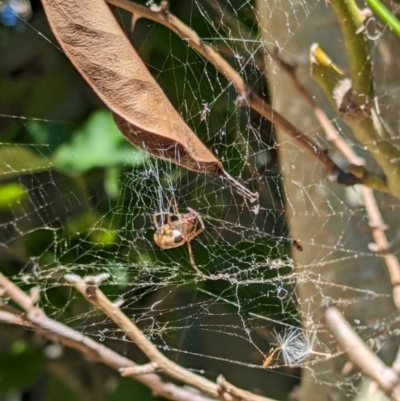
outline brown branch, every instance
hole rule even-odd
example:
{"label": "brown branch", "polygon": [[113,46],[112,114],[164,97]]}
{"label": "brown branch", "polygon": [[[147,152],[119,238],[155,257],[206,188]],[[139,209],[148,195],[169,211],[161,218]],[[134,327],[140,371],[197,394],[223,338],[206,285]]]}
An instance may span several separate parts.
{"label": "brown branch", "polygon": [[[400,310],[400,265],[397,259],[393,254],[389,252],[389,247],[387,239],[384,233],[385,226],[372,190],[366,186],[362,186],[362,193],[370,224],[375,242],[373,249],[375,251],[383,256],[393,287],[393,297],[396,307]],[[323,110],[319,108],[315,101],[304,86],[299,81],[296,74],[296,68],[288,63],[279,58],[276,52],[272,53],[267,50],[267,53],[283,70],[289,77],[298,93],[304,98],[311,108],[326,134],[327,140],[331,142],[343,155],[347,159],[349,163],[355,166],[361,166],[365,165],[365,161],[356,154],[338,133]]]}
{"label": "brown branch", "polygon": [[[236,45],[249,54],[249,59],[252,65],[253,65],[261,71],[265,70],[264,58],[259,45],[259,38],[255,35],[253,35],[250,29],[239,20],[235,14],[231,10],[233,9],[227,4],[221,5],[219,1],[213,0],[206,0],[207,4],[219,15],[215,20],[222,21],[221,27],[225,32],[227,32],[230,37],[240,37],[243,39],[234,43]],[[222,54],[232,57],[235,57],[235,53],[228,45],[218,40],[215,45],[221,55]],[[227,31],[223,28],[228,27]]]}
{"label": "brown branch", "polygon": [[[393,286],[393,299],[397,308],[400,309],[400,265],[398,260],[393,254],[389,252],[389,245],[384,231],[386,227],[383,220],[372,189],[362,185],[362,194],[370,225],[375,242],[372,250],[382,255]],[[305,87],[298,80],[295,67],[283,61],[276,55],[272,57],[282,68],[288,75],[297,91],[306,101],[312,109],[316,117],[325,131],[327,138],[343,155],[349,162],[355,166],[361,166],[365,165],[365,161],[356,154],[338,133],[324,111],[318,107],[314,100]],[[392,366],[393,370],[400,375],[400,354],[399,352]]]}
{"label": "brown branch", "polygon": [[[348,160],[352,159],[352,164],[361,166],[365,164],[365,161],[354,153],[344,140],[336,131],[329,119],[322,109],[320,109],[306,88],[300,83],[296,74],[296,66],[285,61],[280,57],[276,48],[269,50],[265,45],[261,48],[264,52],[264,55],[275,62],[287,74],[296,90],[303,98],[312,109],[317,119],[326,133],[327,137],[335,146]],[[229,26],[230,30],[240,35],[251,43],[255,42],[256,37],[242,24],[237,19],[226,7],[223,12],[219,7],[217,2],[210,0],[206,2],[212,7],[214,11],[218,12],[225,25]],[[264,62],[262,66],[258,63],[254,64],[259,68],[265,69]],[[240,41],[239,45],[246,50],[244,46],[245,41]]]}
{"label": "brown branch", "polygon": [[[35,306],[30,296],[25,293],[18,287],[0,273],[0,288],[2,291],[1,298],[9,298],[21,307],[25,311],[24,313],[8,305],[0,305],[0,322],[17,325],[37,332],[41,335],[51,340],[79,351],[88,357],[89,359],[97,361],[109,366],[114,370],[127,369],[139,369],[140,365],[135,364],[134,362],[120,355],[101,344],[66,326],[49,318],[41,309]],[[163,397],[170,400],[179,401],[212,401],[212,399],[201,394],[192,388],[183,388],[171,383],[165,382],[156,374],[151,373],[139,375],[126,375],[135,379],[151,389],[154,395]]]}
{"label": "brown branch", "polygon": [[[195,388],[212,397],[227,401],[234,401],[229,393],[222,389],[220,385],[209,380],[203,377],[191,372],[170,360],[159,351],[155,347],[151,342],[130,319],[122,312],[118,306],[114,304],[99,290],[98,285],[109,276],[105,274],[94,277],[86,277],[85,280],[76,275],[69,274],[64,277],[68,282],[72,283],[79,292],[91,303],[106,314],[117,326],[123,330],[126,334],[143,352],[149,359],[153,363],[167,375]],[[271,401],[271,399],[253,394],[244,390],[236,389],[247,396],[241,400],[252,401]]]}
{"label": "brown branch", "polygon": [[[397,308],[400,309],[400,265],[398,260],[393,254],[389,252],[389,245],[384,231],[386,227],[384,223],[380,212],[372,189],[362,185],[362,192],[365,206],[368,216],[369,222],[375,242],[370,248],[374,251],[379,253],[383,256],[393,287],[393,299]],[[313,110],[316,117],[319,121],[325,132],[329,141],[343,154],[350,163],[356,166],[362,166],[366,163],[360,158],[356,154],[340,136],[324,112],[317,105],[306,89],[298,80],[294,67],[277,58],[278,63],[289,76],[298,92],[307,102]],[[399,351],[392,365],[394,371],[400,374],[400,353]]]}
{"label": "brown branch", "polygon": [[[352,165],[362,167],[357,169],[359,173],[357,176],[361,173],[364,178],[368,177],[370,186],[372,175],[365,170],[365,160],[358,156],[338,133],[323,110],[317,104],[306,88],[300,83],[296,74],[296,66],[285,61],[280,57],[276,48],[270,50],[265,46],[263,46],[264,56],[274,61],[287,74],[296,90],[313,110],[314,114],[325,132],[328,140],[339,150]],[[245,39],[249,40],[250,44],[255,42],[256,37],[242,24],[235,17],[226,7],[223,13],[219,7],[218,2],[207,0],[208,4],[213,8],[213,10],[219,13],[219,18],[223,20],[224,25],[228,26],[231,31],[238,33]],[[252,60],[253,64],[258,68],[263,69],[265,68],[264,62],[257,61],[255,57],[259,52],[255,50]],[[223,48],[218,45],[219,52],[224,52],[231,56],[234,55],[232,50]],[[245,51],[248,45],[244,46],[245,41],[240,41],[239,44]],[[378,177],[380,181],[382,177]]]}
{"label": "brown branch", "polygon": [[283,70],[289,77],[298,93],[303,97],[311,108],[326,134],[328,140],[354,165],[365,165],[365,161],[356,155],[341,136],[339,135],[334,127],[325,113],[317,104],[306,88],[300,83],[296,74],[296,67],[281,59],[276,50],[273,52],[268,52],[268,54]]}
{"label": "brown branch", "polygon": [[363,191],[365,207],[367,211],[369,219],[369,222],[375,242],[373,245],[372,250],[383,256],[393,287],[393,296],[394,302],[397,308],[400,309],[400,267],[398,259],[389,251],[389,245],[384,231],[386,227],[384,223],[374,196],[373,191],[369,188],[363,187]]}
{"label": "brown branch", "polygon": [[217,382],[219,391],[219,397],[222,401],[226,400],[226,396],[227,394],[231,395],[233,401],[249,401],[254,399],[254,394],[239,388],[235,386],[230,383],[221,375],[217,378]]}
{"label": "brown branch", "polygon": [[321,149],[315,141],[305,135],[269,105],[247,87],[239,73],[217,52],[210,46],[204,43],[194,31],[175,16],[169,12],[163,1],[159,7],[149,8],[139,5],[128,0],[106,0],[108,3],[129,11],[139,17],[143,17],[152,20],[165,26],[176,34],[185,41],[208,61],[235,87],[237,94],[237,105],[249,105],[250,107],[294,139],[298,145],[311,154],[320,162],[329,175],[331,179],[340,184],[347,185],[353,185],[361,181],[354,174],[344,172],[329,156],[325,150]]}
{"label": "brown branch", "polygon": [[[366,210],[368,215],[369,222],[376,245],[373,250],[382,255],[384,259],[393,287],[393,297],[396,307],[400,310],[400,265],[397,259],[393,254],[389,252],[389,245],[384,231],[386,226],[384,223],[375,199],[374,194],[372,189],[362,185],[362,193]],[[340,136],[324,112],[317,105],[306,89],[299,82],[293,68],[288,68],[281,62],[279,62],[283,69],[291,78],[296,88],[313,110],[316,117],[319,121],[325,132],[329,141],[336,147],[351,164],[361,166],[365,164],[364,160],[358,156]]]}
{"label": "brown branch", "polygon": [[[393,286],[393,299],[397,308],[400,309],[400,265],[398,260],[393,254],[389,252],[389,245],[384,231],[386,227],[384,223],[381,215],[372,189],[362,185],[362,193],[364,202],[375,243],[372,250],[382,255]],[[356,154],[338,133],[324,111],[318,107],[314,100],[307,90],[299,81],[296,74],[295,67],[281,60],[276,54],[273,56],[269,53],[288,75],[297,91],[306,101],[312,109],[316,117],[320,123],[326,134],[327,140],[331,142],[343,155],[347,159],[349,163],[355,166],[361,166],[365,165],[365,161]]]}
{"label": "brown branch", "polygon": [[382,360],[370,350],[337,309],[332,306],[328,306],[325,311],[324,315],[325,321],[338,343],[348,355],[353,364],[359,368],[370,378],[376,382],[383,391],[395,401],[400,401],[400,390],[399,377],[393,369],[384,364]]}

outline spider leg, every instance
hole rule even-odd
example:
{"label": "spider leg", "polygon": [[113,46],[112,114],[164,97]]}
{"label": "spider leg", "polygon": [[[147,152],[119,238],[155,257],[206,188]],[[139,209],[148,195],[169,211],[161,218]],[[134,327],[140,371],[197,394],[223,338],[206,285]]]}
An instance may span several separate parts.
{"label": "spider leg", "polygon": [[191,247],[190,240],[188,240],[186,241],[189,255],[190,261],[191,264],[195,271],[200,275],[208,278],[208,276],[205,276],[199,269],[196,264],[194,260],[193,252]]}
{"label": "spider leg", "polygon": [[196,232],[192,232],[192,233],[186,235],[186,237],[187,241],[191,241],[192,240],[196,237],[205,230],[203,228],[199,228]]}
{"label": "spider leg", "polygon": [[178,209],[178,205],[175,196],[172,196],[169,202],[168,207],[168,211],[170,212],[172,208],[172,212],[168,218],[168,224],[171,224],[171,216],[178,216],[178,219],[180,219],[180,214]]}
{"label": "spider leg", "polygon": [[210,276],[203,273],[200,270],[197,266],[194,260],[193,252],[191,246],[190,241],[191,240],[187,238],[186,240],[189,256],[191,265],[196,272],[198,274],[204,279],[217,280],[223,277],[223,275],[219,274],[216,276]]}
{"label": "spider leg", "polygon": [[157,218],[158,214],[153,214],[153,223],[155,228],[158,229],[159,229],[158,222],[157,223]]}
{"label": "spider leg", "polygon": [[[199,213],[195,211],[195,210],[191,208],[187,208],[191,214],[192,213],[195,217],[195,221],[196,220],[194,228],[195,233],[194,231],[191,235],[190,233],[190,238],[192,239],[197,236],[205,230],[204,222],[203,221]],[[200,228],[198,230],[197,227],[198,222],[200,224]]]}
{"label": "spider leg", "polygon": [[169,202],[168,206],[168,210],[172,209],[174,213],[174,214],[178,214],[178,206],[175,196],[172,196]]}
{"label": "spider leg", "polygon": [[169,212],[161,212],[153,214],[153,221],[154,225],[158,230],[161,226],[158,224],[157,220],[157,216],[166,215],[167,215],[167,223],[170,224],[171,222],[171,216],[173,216],[173,214]]}
{"label": "spider leg", "polygon": [[205,228],[204,223],[200,215],[198,213],[197,215],[197,220],[200,224],[201,228],[201,230],[204,230]]}

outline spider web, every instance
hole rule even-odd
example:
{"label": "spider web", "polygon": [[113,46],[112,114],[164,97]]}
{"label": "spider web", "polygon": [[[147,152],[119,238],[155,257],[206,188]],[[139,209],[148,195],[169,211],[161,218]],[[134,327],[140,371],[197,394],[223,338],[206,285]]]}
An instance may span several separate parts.
{"label": "spider web", "polygon": [[[328,297],[355,318],[351,323],[362,338],[389,359],[395,348],[397,317],[391,297],[391,289],[382,259],[367,246],[372,241],[368,220],[358,188],[338,188],[328,182],[317,161],[304,154],[293,139],[276,140],[271,125],[247,108],[237,106],[234,88],[193,50],[166,29],[146,20],[137,20],[133,35],[129,31],[129,16],[117,10],[116,15],[156,79],[187,122],[232,176],[260,194],[259,203],[251,204],[218,176],[189,172],[167,161],[156,159],[137,150],[123,140],[114,127],[109,114],[80,79],[54,41],[38,4],[33,5],[33,19],[18,31],[3,28],[2,53],[17,55],[2,63],[3,83],[10,97],[1,100],[0,121],[3,138],[0,148],[0,249],[2,269],[22,288],[39,287],[41,291],[40,305],[51,316],[100,341],[119,342],[128,350],[131,344],[102,314],[87,307],[62,277],[69,272],[83,276],[108,272],[110,276],[103,289],[112,300],[125,300],[121,308],[166,355],[187,368],[213,378],[222,373],[233,383],[281,399],[298,382],[299,368],[306,368],[309,383],[329,385],[345,396],[356,394],[361,374],[354,366],[345,371],[345,357],[321,321],[321,300]],[[214,45],[235,67],[250,88],[265,98],[275,99],[281,89],[271,83],[268,89],[264,75],[264,44],[257,23],[258,10],[253,2],[212,3],[199,0],[172,6],[172,11],[190,25],[206,43]],[[192,240],[193,255],[199,269],[207,275],[225,274],[222,280],[205,281],[194,272],[185,246],[163,251],[154,242],[153,213],[166,212],[171,196],[177,199],[180,214],[192,207],[205,222],[205,231]],[[279,53],[291,59],[291,43],[325,2],[295,1],[289,14],[280,1],[267,5],[270,13],[287,19],[284,44],[270,32],[268,45],[278,46]],[[399,87],[391,85],[384,70],[379,80],[377,100],[388,125],[396,130],[398,123],[395,100]],[[398,255],[398,235],[395,224],[399,202],[390,196],[380,196],[380,204],[392,243],[391,253]],[[370,35],[371,55],[379,54],[385,28],[375,21]],[[331,153],[336,151],[318,126],[305,132]],[[267,370],[261,368],[271,349],[279,347]],[[343,136],[349,134],[338,119],[331,121]],[[348,144],[364,158],[362,146],[352,141]],[[301,239],[303,253],[291,245],[294,239]],[[281,170],[281,165],[297,171],[297,176]],[[33,89],[24,105],[27,83]],[[280,383],[272,390],[265,378]],[[33,37],[29,50],[22,38]],[[354,241],[356,236],[366,238],[362,246]],[[346,270],[356,262],[358,267],[352,273]],[[42,77],[38,85],[28,76]],[[296,221],[304,226],[296,230]],[[299,200],[292,195],[295,187]],[[353,276],[348,282],[342,275]],[[33,60],[40,53],[40,63]],[[75,87],[74,93],[64,86]]]}

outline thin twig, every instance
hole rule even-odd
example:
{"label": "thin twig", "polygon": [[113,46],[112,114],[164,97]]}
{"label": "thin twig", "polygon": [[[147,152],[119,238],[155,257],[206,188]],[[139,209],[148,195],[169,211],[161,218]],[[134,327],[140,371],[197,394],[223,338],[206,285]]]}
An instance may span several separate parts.
{"label": "thin twig", "polygon": [[326,134],[327,138],[347,159],[351,163],[355,165],[365,165],[365,161],[356,155],[341,136],[337,132],[330,120],[322,109],[317,104],[306,88],[298,80],[296,73],[296,67],[288,63],[281,59],[276,50],[273,52],[268,52],[268,54],[283,70],[287,74],[291,80],[293,85],[297,91],[306,101],[313,111],[315,116],[321,125]]}
{"label": "thin twig", "polygon": [[[384,231],[386,227],[380,212],[372,189],[362,185],[362,194],[364,203],[367,213],[369,222],[375,242],[375,246],[372,250],[382,255],[393,286],[393,299],[397,308],[400,309],[400,266],[398,260],[393,254],[389,252],[389,245]],[[327,118],[326,122],[326,126],[323,127],[327,135],[327,139],[337,146],[338,148],[351,164],[358,165],[362,165],[359,158],[348,145],[339,135]],[[319,112],[324,114],[322,110]]]}
{"label": "thin twig", "polygon": [[[368,95],[369,91],[368,83],[363,79],[359,79],[357,85],[365,84],[365,89],[362,93],[355,90],[354,83],[344,76],[340,70],[316,42],[310,47],[311,71],[311,76],[319,85],[324,92],[327,98],[340,115],[342,119],[351,129],[355,137],[378,163],[385,177],[372,176],[368,173],[361,176],[362,183],[371,187],[400,198],[400,151],[393,142],[374,104],[375,97]],[[347,1],[333,0],[339,5],[354,4],[352,0]],[[343,20],[351,19],[346,16]],[[361,75],[365,78],[364,70]],[[368,63],[362,63],[367,67]],[[349,62],[354,59],[350,57]]]}
{"label": "thin twig", "polygon": [[398,259],[389,250],[389,245],[384,231],[386,227],[384,223],[374,196],[371,189],[363,186],[362,188],[365,206],[368,214],[370,225],[375,242],[374,246],[372,250],[382,255],[393,286],[393,299],[396,306],[400,311],[400,267]]}
{"label": "thin twig", "polygon": [[[33,305],[31,298],[18,287],[0,273],[0,288],[4,289],[3,293],[0,297],[6,297],[11,299],[25,311],[25,314],[8,305],[0,305],[0,322],[17,325],[37,332],[41,335],[51,340],[75,349],[86,355],[89,359],[97,361],[109,366],[113,369],[118,371],[122,368],[136,368],[141,367],[132,361],[120,355],[101,344],[66,326],[47,317],[41,309]],[[150,373],[142,375],[125,375],[135,379],[151,389],[154,395],[163,397],[170,400],[179,401],[212,401],[212,399],[201,394],[195,389],[187,387],[180,387],[174,384],[165,382],[156,374]]]}
{"label": "thin twig", "polygon": [[[386,226],[384,223],[375,199],[372,189],[362,185],[362,192],[365,206],[368,216],[369,222],[376,245],[375,251],[383,255],[391,280],[393,287],[393,299],[398,309],[400,309],[400,266],[396,257],[389,252],[389,247],[387,239],[384,232]],[[293,69],[286,68],[281,64],[286,72],[291,78],[299,92],[304,98],[313,110],[316,117],[319,121],[325,132],[329,141],[336,147],[351,164],[361,166],[365,164],[364,160],[357,155],[343,139],[338,133],[324,112],[317,105],[306,89],[300,84]]]}
{"label": "thin twig", "polygon": [[[250,62],[261,71],[265,71],[265,66],[263,54],[260,51],[260,41],[258,37],[252,34],[249,28],[241,22],[233,12],[229,4],[220,4],[220,2],[215,0],[205,0],[208,4],[219,16],[214,20],[222,21],[221,26],[223,30],[226,26],[229,35],[228,39],[223,38],[229,41],[229,37],[239,37],[243,39],[239,41],[235,41],[235,45],[241,48],[242,50],[250,55]],[[217,41],[215,44],[219,52],[228,56],[235,57],[234,51],[223,41]]]}
{"label": "thin twig", "polygon": [[[400,309],[400,265],[398,260],[393,254],[389,252],[389,245],[384,231],[386,227],[383,220],[372,189],[362,185],[362,194],[370,225],[375,242],[374,251],[382,255],[393,286],[393,299],[397,308]],[[323,110],[319,108],[305,87],[299,81],[294,67],[283,61],[276,55],[274,59],[290,77],[295,88],[311,107],[316,117],[325,131],[327,139],[340,151],[350,164],[361,166],[365,165],[365,161],[356,154],[342,137],[338,133],[329,119]],[[400,373],[400,354],[399,352],[392,366],[394,371]]]}
{"label": "thin twig", "polygon": [[194,31],[163,7],[164,2],[160,7],[148,8],[137,4],[128,0],[106,0],[108,3],[126,10],[138,16],[152,20],[165,26],[176,34],[185,41],[208,61],[235,87],[237,94],[237,104],[243,106],[247,105],[257,112],[276,126],[281,129],[294,139],[298,145],[311,154],[320,162],[329,175],[331,179],[340,184],[347,185],[353,185],[361,181],[351,173],[344,172],[315,141],[305,135],[298,129],[247,87],[239,73],[216,51],[210,46],[204,43]]}
{"label": "thin twig", "polygon": [[325,311],[324,315],[325,321],[336,340],[343,350],[347,352],[351,361],[359,368],[370,378],[376,382],[383,391],[395,401],[400,401],[400,390],[399,377],[395,371],[383,363],[381,359],[370,350],[336,308],[332,306],[328,306]]}
{"label": "thin twig", "polygon": [[217,382],[219,390],[219,398],[222,400],[226,400],[226,395],[228,394],[232,396],[233,401],[250,401],[254,399],[254,394],[239,388],[230,383],[221,375],[217,378]]}
{"label": "thin twig", "polygon": [[[364,203],[367,213],[369,222],[375,242],[374,251],[382,255],[393,286],[393,299],[397,308],[400,309],[400,265],[397,259],[393,254],[389,252],[389,245],[384,231],[386,227],[380,212],[372,189],[362,185],[362,192]],[[273,58],[282,68],[290,78],[299,94],[303,97],[310,106],[325,132],[327,138],[342,154],[350,164],[357,166],[361,166],[365,165],[365,161],[356,154],[339,134],[323,110],[319,108],[312,97],[304,86],[298,80],[294,67],[283,61],[276,55]]]}
{"label": "thin twig", "polygon": [[[229,393],[223,392],[225,398],[221,398],[221,387],[217,384],[184,368],[170,360],[160,352],[133,322],[114,304],[106,297],[98,287],[99,281],[96,277],[88,277],[84,280],[76,275],[69,274],[64,277],[70,283],[90,302],[105,313],[143,352],[163,373],[201,391],[209,396],[227,401],[232,401],[232,397]],[[271,399],[253,394],[244,390],[237,389],[246,395],[246,401],[271,401]]]}
{"label": "thin twig", "polygon": [[[317,104],[306,88],[300,83],[296,74],[296,66],[289,63],[282,59],[279,55],[278,50],[274,47],[271,51],[264,45],[261,49],[264,53],[264,57],[267,57],[275,62],[289,77],[295,89],[306,101],[313,111],[317,119],[326,133],[327,137],[343,155],[355,165],[365,165],[365,161],[354,153],[341,136],[338,134],[325,113]],[[231,31],[241,35],[245,40],[237,42],[246,50],[243,45],[249,43],[255,43],[256,37],[227,9],[221,10],[218,3],[211,0],[207,0],[208,4],[213,8],[213,10],[219,13],[219,18],[223,20],[224,25],[227,25]],[[265,69],[264,62],[262,66],[255,65],[259,68]]]}

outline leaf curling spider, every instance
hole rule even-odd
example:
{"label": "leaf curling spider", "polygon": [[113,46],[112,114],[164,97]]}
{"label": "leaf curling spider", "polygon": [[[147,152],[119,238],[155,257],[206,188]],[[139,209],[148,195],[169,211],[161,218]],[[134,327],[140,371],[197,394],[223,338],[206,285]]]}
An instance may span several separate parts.
{"label": "leaf curling spider", "polygon": [[[186,243],[188,250],[191,265],[197,273],[206,278],[210,278],[201,272],[195,263],[193,253],[190,242],[196,237],[203,232],[205,228],[203,221],[198,212],[191,208],[187,208],[190,213],[180,214],[175,197],[171,197],[169,202],[167,211],[153,214],[153,221],[156,231],[154,235],[154,241],[161,249],[169,249],[179,247]],[[157,219],[158,216],[167,216],[167,224],[163,225],[159,225]]]}

